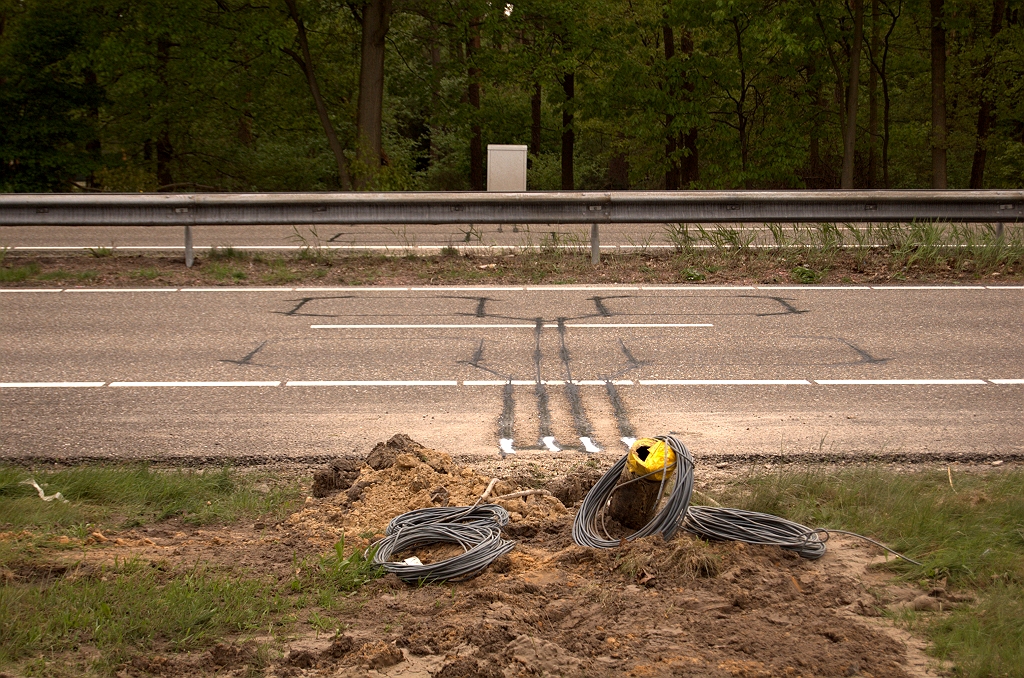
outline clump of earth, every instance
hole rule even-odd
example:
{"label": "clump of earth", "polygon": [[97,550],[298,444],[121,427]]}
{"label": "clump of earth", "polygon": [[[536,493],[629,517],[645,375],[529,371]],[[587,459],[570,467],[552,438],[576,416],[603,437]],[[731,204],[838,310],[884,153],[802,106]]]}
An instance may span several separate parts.
{"label": "clump of earth", "polygon": [[[825,557],[811,562],[781,548],[705,542],[684,533],[667,543],[660,537],[637,540],[607,551],[576,546],[570,538],[574,509],[602,472],[585,466],[538,489],[514,480],[497,480],[488,499],[511,513],[505,536],[516,541],[515,549],[469,582],[410,586],[390,574],[360,588],[326,612],[337,634],[299,633],[269,661],[248,638],[220,645],[205,653],[138,658],[124,668],[124,675],[234,675],[429,678],[548,676],[684,676],[757,678],[775,676],[859,676],[876,678],[938,675],[922,653],[923,644],[879,616],[887,605],[921,608],[921,591],[899,586],[872,565],[885,560],[876,548],[851,540],[831,539]],[[340,459],[315,473],[316,494],[282,524],[252,533],[216,536],[218,557],[234,564],[258,562],[281,550],[311,554],[328,552],[344,537],[346,549],[363,549],[381,537],[391,518],[419,507],[472,505],[487,489],[493,478],[454,463],[451,456],[399,435],[377,445],[366,455]],[[451,550],[424,548],[415,554],[425,562],[451,556]],[[181,558],[195,558],[198,551],[181,550],[185,542],[202,543],[202,534],[177,540]],[[931,591],[938,609],[948,600],[942,591]],[[160,540],[147,539],[142,551],[161,548]]]}

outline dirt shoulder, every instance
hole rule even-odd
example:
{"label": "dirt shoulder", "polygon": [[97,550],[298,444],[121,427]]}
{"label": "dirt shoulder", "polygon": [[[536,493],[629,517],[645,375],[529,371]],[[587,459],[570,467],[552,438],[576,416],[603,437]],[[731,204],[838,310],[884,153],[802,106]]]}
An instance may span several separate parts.
{"label": "dirt shoulder", "polygon": [[535,251],[497,255],[459,254],[411,256],[393,255],[338,255],[328,252],[302,253],[292,256],[224,250],[198,256],[192,269],[185,268],[182,256],[153,253],[129,254],[108,250],[50,254],[8,251],[0,264],[0,285],[7,287],[172,287],[222,285],[425,285],[480,284],[507,285],[534,284],[872,284],[1019,284],[1024,278],[1024,269],[1012,263],[985,265],[959,256],[915,263],[882,248],[868,251],[750,250],[696,250],[671,254],[661,251],[603,254],[600,265],[592,267],[587,252]]}
{"label": "dirt shoulder", "polygon": [[[731,543],[707,543],[685,534],[666,544],[660,537],[640,540],[606,552],[574,545],[570,528],[580,501],[605,468],[596,462],[566,469],[528,470],[508,474],[494,488],[495,501],[511,513],[505,536],[516,541],[515,549],[472,580],[456,584],[410,586],[389,575],[335,600],[303,603],[285,634],[243,633],[205,651],[185,654],[157,646],[122,665],[117,675],[418,676],[424,677],[561,675],[566,676],[937,676],[935,665],[924,653],[925,642],[894,626],[886,611],[918,604],[923,594],[939,612],[958,602],[941,588],[925,593],[877,566],[887,561],[881,549],[850,538],[833,537],[823,558],[810,561],[784,549]],[[338,459],[326,466],[282,469],[282,477],[299,473],[308,496],[300,509],[279,522],[195,528],[177,519],[61,542],[66,571],[98,572],[124,561],[156,563],[173,571],[204,564],[239,577],[263,576],[301,597],[302,570],[344,538],[347,551],[363,550],[383,535],[388,520],[406,511],[433,506],[470,504],[485,491],[491,475],[400,436],[362,458]],[[740,469],[721,468],[701,471],[706,493],[735,476]],[[425,563],[452,555],[443,548],[426,548],[416,553]],[[516,490],[544,487],[549,493],[501,499]],[[36,570],[12,571],[14,579],[53,575]]]}

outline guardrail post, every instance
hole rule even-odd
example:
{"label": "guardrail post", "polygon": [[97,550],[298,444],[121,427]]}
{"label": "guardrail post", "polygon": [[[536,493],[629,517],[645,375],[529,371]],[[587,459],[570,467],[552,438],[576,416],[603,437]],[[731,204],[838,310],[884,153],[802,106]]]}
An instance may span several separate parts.
{"label": "guardrail post", "polygon": [[188,268],[192,268],[194,261],[193,243],[191,225],[186,223],[184,235],[185,253],[185,263]]}
{"label": "guardrail post", "polygon": [[594,267],[600,264],[600,251],[599,228],[598,224],[594,223],[591,227],[591,262]]}

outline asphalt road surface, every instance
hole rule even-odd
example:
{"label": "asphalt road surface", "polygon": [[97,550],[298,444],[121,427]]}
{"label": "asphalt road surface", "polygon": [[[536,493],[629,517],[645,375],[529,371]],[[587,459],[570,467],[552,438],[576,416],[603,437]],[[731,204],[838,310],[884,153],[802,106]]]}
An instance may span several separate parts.
{"label": "asphalt road surface", "polygon": [[552,455],[621,454],[630,437],[675,432],[700,459],[786,455],[807,458],[1024,458],[1024,354],[1024,287],[867,288],[561,286],[514,288],[247,288],[118,290],[0,290],[0,456],[21,459],[313,459],[367,449],[374,442],[401,431],[429,446],[487,459],[530,460]]}

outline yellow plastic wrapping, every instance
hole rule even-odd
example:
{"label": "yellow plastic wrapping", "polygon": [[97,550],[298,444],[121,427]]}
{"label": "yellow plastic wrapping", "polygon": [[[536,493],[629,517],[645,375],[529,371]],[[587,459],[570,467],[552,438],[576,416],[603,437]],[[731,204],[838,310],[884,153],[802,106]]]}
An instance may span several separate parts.
{"label": "yellow plastic wrapping", "polygon": [[654,473],[668,467],[667,475],[671,476],[675,461],[675,454],[665,442],[651,438],[641,438],[636,440],[631,447],[627,460],[627,467],[634,476],[644,476],[653,472],[646,478],[656,481],[661,481],[664,474],[660,472]]}

